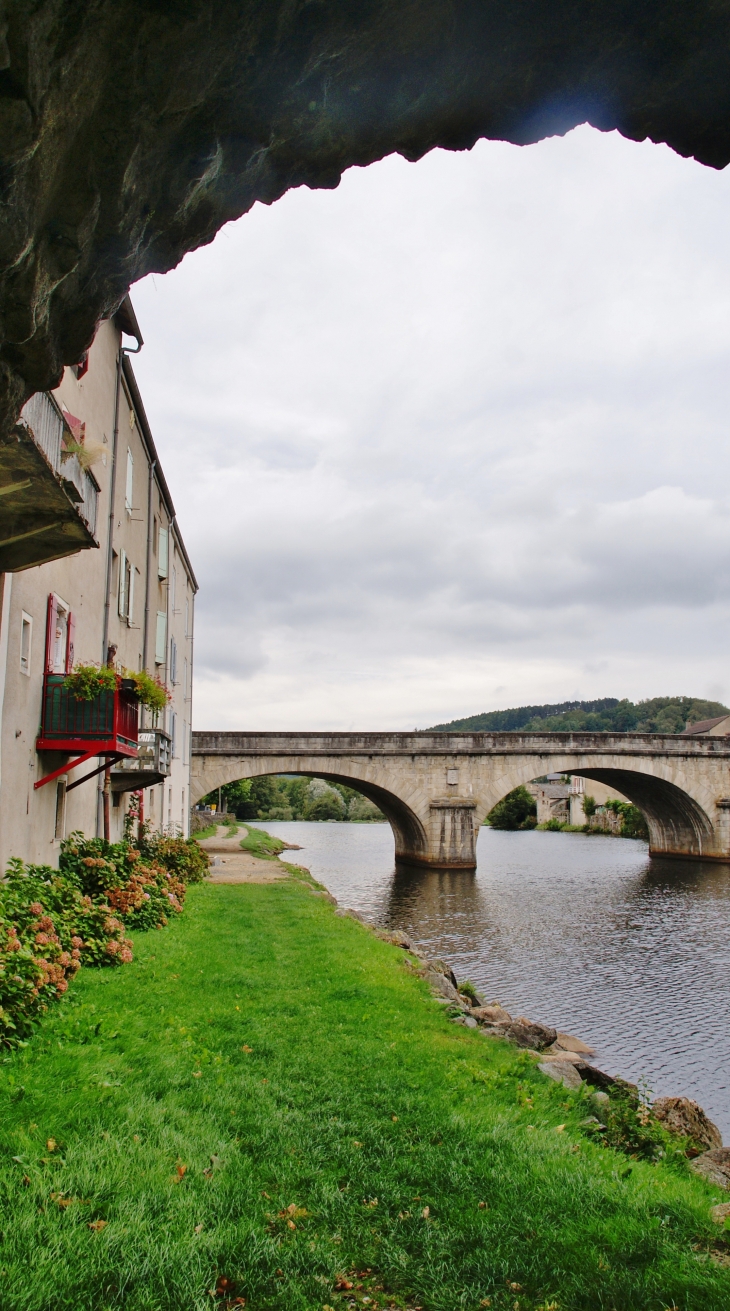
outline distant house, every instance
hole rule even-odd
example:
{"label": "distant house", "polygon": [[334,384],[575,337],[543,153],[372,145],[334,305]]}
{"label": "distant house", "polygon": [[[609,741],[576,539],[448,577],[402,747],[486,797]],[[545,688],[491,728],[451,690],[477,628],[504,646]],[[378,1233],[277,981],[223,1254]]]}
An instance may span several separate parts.
{"label": "distant house", "polygon": [[690,735],[694,736],[698,735],[721,736],[730,735],[730,714],[726,714],[721,716],[693,723],[687,725],[682,735]]}
{"label": "distant house", "polygon": [[574,775],[570,779],[560,774],[547,774],[545,779],[528,784],[527,789],[535,798],[537,806],[537,824],[544,824],[553,819],[579,827],[585,824],[586,818],[583,806],[583,800],[586,792],[594,798],[599,809],[609,800],[627,801],[627,797],[602,783]]}

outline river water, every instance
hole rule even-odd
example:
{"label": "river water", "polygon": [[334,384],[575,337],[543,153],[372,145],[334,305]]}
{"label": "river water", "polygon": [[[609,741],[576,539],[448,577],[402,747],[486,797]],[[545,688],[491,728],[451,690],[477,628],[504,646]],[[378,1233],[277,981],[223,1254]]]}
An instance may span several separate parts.
{"label": "river water", "polygon": [[353,907],[380,926],[405,930],[428,954],[449,960],[460,980],[470,979],[489,1000],[498,999],[515,1015],[523,1014],[581,1037],[596,1048],[596,1063],[607,1071],[644,1084],[656,1095],[684,1094],[695,1098],[730,1140],[730,865],[649,859],[645,844],[629,839],[546,832],[499,832],[485,827],[480,830],[476,873],[395,871],[392,832],[387,824],[264,822],[257,825],[303,849],[292,856],[330,890],[342,907]]}

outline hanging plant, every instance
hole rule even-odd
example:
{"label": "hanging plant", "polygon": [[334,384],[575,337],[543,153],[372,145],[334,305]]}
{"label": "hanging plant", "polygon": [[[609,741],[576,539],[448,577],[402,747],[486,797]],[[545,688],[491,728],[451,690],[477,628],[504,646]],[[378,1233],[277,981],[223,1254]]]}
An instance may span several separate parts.
{"label": "hanging plant", "polygon": [[130,680],[134,685],[134,692],[140,703],[155,712],[163,711],[172,699],[168,690],[159,679],[151,676],[145,671],[135,671],[124,668],[123,674],[124,680]]}
{"label": "hanging plant", "polygon": [[104,691],[114,692],[118,685],[118,677],[114,669],[108,666],[103,666],[92,664],[79,664],[64,678],[63,687],[76,699],[82,701],[92,701]]}

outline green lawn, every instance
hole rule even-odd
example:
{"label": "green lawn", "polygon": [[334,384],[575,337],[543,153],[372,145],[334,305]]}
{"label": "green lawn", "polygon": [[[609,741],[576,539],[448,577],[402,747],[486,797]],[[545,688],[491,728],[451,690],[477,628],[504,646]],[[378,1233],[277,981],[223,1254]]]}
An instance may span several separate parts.
{"label": "green lawn", "polygon": [[721,1231],[709,1220],[709,1207],[720,1195],[676,1166],[644,1164],[591,1144],[579,1127],[591,1104],[542,1079],[527,1056],[450,1023],[398,953],[293,879],[277,885],[193,886],[183,916],[163,931],[136,936],[134,964],[115,971],[84,970],[32,1043],[0,1064],[2,1118],[0,1304],[2,1311],[98,1311],[118,1307],[191,1311],[245,1301],[249,1311],[342,1308],[422,1307],[426,1311],[553,1308],[597,1311],[671,1308],[724,1311],[730,1306],[730,1272],[706,1257]]}

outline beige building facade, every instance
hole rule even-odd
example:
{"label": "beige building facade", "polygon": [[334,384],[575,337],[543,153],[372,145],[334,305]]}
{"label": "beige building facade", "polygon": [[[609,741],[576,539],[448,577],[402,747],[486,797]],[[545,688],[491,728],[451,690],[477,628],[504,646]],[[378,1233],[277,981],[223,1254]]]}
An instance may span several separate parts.
{"label": "beige building facade", "polygon": [[[114,319],[103,323],[84,363],[66,371],[56,392],[34,396],[22,415],[37,441],[60,443],[62,474],[71,460],[81,465],[85,480],[75,479],[90,500],[85,522],[93,525],[94,547],[1,577],[0,634],[0,871],[13,855],[32,862],[56,864],[61,838],[78,828],[88,835],[104,834],[104,757],[93,755],[75,765],[63,732],[50,742],[47,727],[52,698],[74,665],[113,661],[118,670],[146,670],[169,688],[169,708],[154,716],[126,692],[127,712],[136,716],[140,741],[119,760],[108,756],[110,796],[107,808],[111,840],[121,837],[127,812],[142,791],[144,816],[156,829],[186,834],[189,826],[194,604],[198,585],[176,520],[174,505],[162,471],[129,356],[143,344],[129,298]],[[90,713],[74,729],[93,752]]]}

